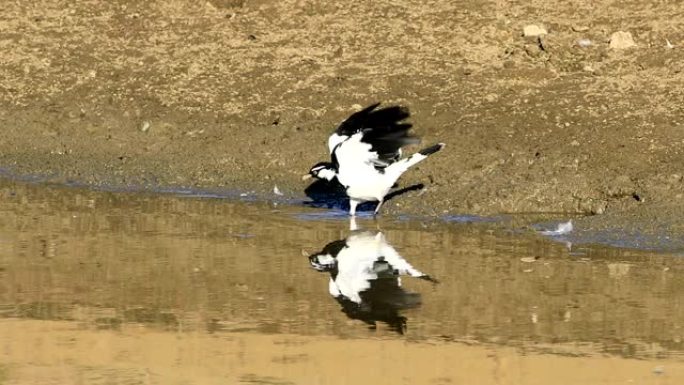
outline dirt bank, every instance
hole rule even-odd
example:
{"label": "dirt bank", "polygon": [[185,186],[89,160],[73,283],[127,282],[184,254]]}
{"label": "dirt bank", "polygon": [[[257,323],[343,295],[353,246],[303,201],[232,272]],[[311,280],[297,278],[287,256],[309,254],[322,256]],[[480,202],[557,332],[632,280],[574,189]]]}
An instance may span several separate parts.
{"label": "dirt bank", "polygon": [[[267,192],[276,184],[288,195],[299,196],[305,186],[298,177],[317,161],[326,158],[325,140],[335,125],[356,109],[375,101],[410,105],[416,130],[426,143],[443,140],[449,147],[403,179],[403,186],[422,181],[427,187],[420,200],[412,193],[388,203],[388,211],[434,213],[560,212],[605,214],[604,218],[657,218],[662,214],[670,215],[672,229],[681,230],[684,183],[684,29],[680,21],[684,3],[560,1],[495,2],[349,1],[331,3],[257,0],[72,2],[55,0],[6,3],[0,18],[0,128],[0,166],[15,172],[48,175],[55,181],[74,180],[94,184],[160,186],[235,187]],[[631,33],[637,46],[626,49],[610,49],[610,34],[620,30]],[[522,37],[523,28],[530,24],[542,25],[549,33],[540,38]]]}

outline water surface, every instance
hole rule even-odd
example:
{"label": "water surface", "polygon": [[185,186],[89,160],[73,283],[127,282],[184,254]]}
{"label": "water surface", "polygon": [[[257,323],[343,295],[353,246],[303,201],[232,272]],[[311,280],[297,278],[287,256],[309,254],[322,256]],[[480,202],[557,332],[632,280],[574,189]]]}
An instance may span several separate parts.
{"label": "water surface", "polygon": [[[684,259],[648,251],[598,247],[568,250],[565,245],[531,234],[507,231],[486,222],[411,221],[388,218],[358,220],[359,231],[350,231],[348,218],[318,209],[222,199],[120,192],[95,192],[81,189],[4,181],[0,183],[0,384],[227,384],[485,383],[535,384],[550,383],[681,383],[684,378]],[[438,281],[391,274],[364,249],[350,253],[352,259],[368,259],[353,268],[381,279],[371,281],[359,302],[349,301],[342,273],[313,268],[309,257],[325,250],[327,245],[351,244],[349,236],[382,240],[381,254],[396,253],[404,263]],[[335,286],[347,296],[333,297]]]}

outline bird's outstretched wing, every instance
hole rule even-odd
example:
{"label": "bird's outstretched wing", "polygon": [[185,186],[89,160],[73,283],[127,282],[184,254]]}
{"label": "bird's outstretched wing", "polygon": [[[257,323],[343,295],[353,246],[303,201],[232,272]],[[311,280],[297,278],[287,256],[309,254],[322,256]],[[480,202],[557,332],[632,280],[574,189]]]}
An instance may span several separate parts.
{"label": "bird's outstretched wing", "polygon": [[378,109],[381,103],[376,103],[364,109],[351,115],[339,125],[329,140],[329,148],[332,154],[336,146],[356,134],[361,133],[361,142],[371,144],[371,151],[376,153],[375,162],[378,167],[385,167],[397,160],[401,156],[400,148],[409,144],[418,143],[419,139],[409,134],[412,124],[404,121],[411,116],[408,109],[402,106],[392,106]]}

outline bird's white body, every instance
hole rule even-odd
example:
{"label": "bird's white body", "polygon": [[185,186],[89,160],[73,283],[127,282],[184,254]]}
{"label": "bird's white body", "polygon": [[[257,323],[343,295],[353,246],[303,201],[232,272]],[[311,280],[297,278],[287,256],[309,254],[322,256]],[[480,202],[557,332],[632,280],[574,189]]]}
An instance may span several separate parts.
{"label": "bird's white body", "polygon": [[[375,152],[371,151],[371,144],[362,142],[363,133],[357,133],[337,144],[334,150],[339,164],[337,175],[338,180],[345,188],[347,194],[350,198],[351,214],[354,215],[356,206],[360,203],[368,201],[375,201],[382,202],[385,197],[402,174],[410,167],[427,158],[427,156],[417,153],[389,165],[381,162]],[[378,166],[384,167],[378,170]]]}
{"label": "bird's white body", "polygon": [[338,133],[334,133],[329,137],[328,142],[328,146],[330,154],[332,154],[335,149],[339,144],[348,139],[349,139],[349,136],[345,135],[339,135]]}
{"label": "bird's white body", "polygon": [[417,143],[418,139],[407,133],[412,125],[404,121],[410,114],[406,108],[398,106],[376,109],[380,105],[377,103],[353,114],[338,127],[328,140],[328,147],[333,162],[322,162],[313,166],[309,172],[311,176],[330,181],[337,179],[350,199],[350,215],[355,215],[358,204],[369,201],[378,201],[374,214],[377,214],[386,196],[402,174],[412,166],[443,148],[444,144],[440,143],[424,149],[406,158],[401,159],[401,147],[410,144]]}
{"label": "bird's white body", "polygon": [[386,261],[396,272],[399,286],[401,283],[399,276],[404,275],[415,277],[425,277],[426,275],[409,264],[386,240],[383,234],[379,232],[375,234],[367,232],[350,236],[346,240],[347,247],[343,248],[336,256],[337,275],[329,280],[329,293],[335,297],[343,296],[353,302],[360,304],[362,300],[360,294],[371,287],[371,281],[378,279],[378,274],[374,269],[374,264],[380,260]]}

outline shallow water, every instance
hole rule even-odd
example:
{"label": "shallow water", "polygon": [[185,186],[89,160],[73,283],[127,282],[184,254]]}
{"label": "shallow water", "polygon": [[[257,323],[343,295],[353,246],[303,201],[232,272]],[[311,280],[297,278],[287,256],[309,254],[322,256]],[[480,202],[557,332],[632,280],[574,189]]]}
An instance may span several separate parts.
{"label": "shallow water", "polygon": [[[0,185],[0,384],[200,384],[223,383],[313,384],[402,383],[409,384],[486,383],[526,384],[567,383],[682,383],[684,376],[684,259],[669,254],[602,247],[585,247],[568,250],[565,245],[533,234],[507,230],[488,222],[442,222],[360,218],[357,224],[363,231],[350,231],[348,217],[317,209],[221,199],[119,192],[115,193],[4,181]],[[348,284],[350,273],[315,271],[307,258],[337,240],[355,244],[349,237],[381,246],[383,256],[398,252],[398,258],[440,282],[416,278],[388,276],[367,249],[357,248],[349,257],[369,260],[351,270],[385,278]],[[350,297],[354,287],[371,287],[359,295],[361,304],[332,297],[328,286],[333,275],[335,286]]]}

